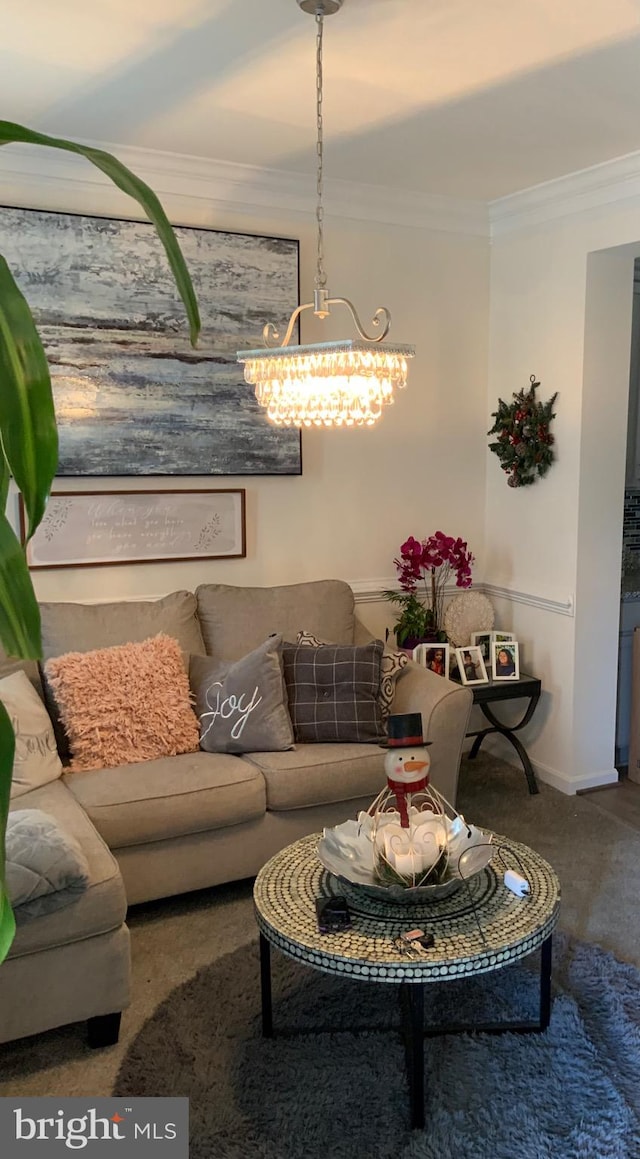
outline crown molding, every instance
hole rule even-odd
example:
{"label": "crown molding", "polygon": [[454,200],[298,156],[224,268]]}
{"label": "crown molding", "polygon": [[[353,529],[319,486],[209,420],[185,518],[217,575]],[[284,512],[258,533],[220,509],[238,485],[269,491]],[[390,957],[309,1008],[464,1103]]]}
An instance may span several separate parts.
{"label": "crown molding", "polygon": [[[257,211],[275,211],[286,216],[313,219],[315,215],[315,181],[312,175],[101,142],[79,140],[83,143],[108,150],[151,185],[159,196],[207,203],[218,210],[254,216]],[[327,178],[325,182],[325,211],[328,215],[363,222],[370,222],[489,238],[489,217],[487,204],[393,188]],[[70,187],[90,193],[110,185],[108,178],[82,158],[70,153],[21,145],[7,145],[0,148],[0,204],[14,201],[42,205],[43,194]]]}
{"label": "crown molding", "polygon": [[[488,202],[477,201],[329,178],[325,179],[325,212],[337,218],[486,238],[493,238],[571,217],[587,215],[612,205],[640,206],[640,152],[636,152]],[[83,143],[110,151],[147,182],[160,197],[207,206],[218,212],[253,217],[258,212],[274,212],[294,219],[313,220],[315,210],[313,175],[117,144],[78,139]],[[23,145],[7,145],[0,148],[0,204],[30,204],[44,207],[50,196],[59,204],[61,193],[73,186],[75,196],[83,191],[91,197],[100,189],[111,188],[108,178],[75,154]],[[131,216],[136,216],[136,206],[127,198]]]}
{"label": "crown molding", "polygon": [[640,207],[640,151],[590,167],[489,202],[490,233],[492,238],[571,217],[588,215],[607,207],[622,205]]}

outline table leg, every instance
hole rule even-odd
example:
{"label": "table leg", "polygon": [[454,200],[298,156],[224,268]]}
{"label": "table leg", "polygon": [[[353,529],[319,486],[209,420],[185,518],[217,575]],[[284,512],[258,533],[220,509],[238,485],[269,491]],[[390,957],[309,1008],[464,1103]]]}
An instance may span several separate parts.
{"label": "table leg", "polygon": [[424,1101],[424,985],[420,983],[401,983],[399,989],[399,995],[401,1007],[410,1103],[411,1129],[423,1129],[425,1124]]}
{"label": "table leg", "polygon": [[264,1037],[273,1037],[272,1000],[270,953],[270,942],[261,932],[259,939],[260,949],[260,967],[262,1022],[262,1032]]}
{"label": "table leg", "polygon": [[541,948],[540,971],[540,1030],[544,1031],[549,1027],[551,1011],[551,977],[552,955],[552,934],[545,941]]}
{"label": "table leg", "polygon": [[475,759],[485,737],[496,732],[503,736],[512,744],[521,760],[527,781],[530,794],[536,795],[539,791],[532,765],[526,750],[514,733],[527,725],[532,717],[539,700],[539,694],[530,698],[529,704],[521,720],[517,723],[509,727],[498,720],[487,704],[481,702],[479,706],[485,718],[489,720],[492,726],[466,735],[475,737],[473,744],[469,753],[469,759]]}

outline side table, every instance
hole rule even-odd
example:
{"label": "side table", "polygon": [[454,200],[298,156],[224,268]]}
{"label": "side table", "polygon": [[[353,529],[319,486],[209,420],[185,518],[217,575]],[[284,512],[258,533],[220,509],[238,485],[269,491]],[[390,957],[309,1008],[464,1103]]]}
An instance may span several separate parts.
{"label": "side table", "polygon": [[[476,757],[485,738],[494,733],[498,733],[506,738],[513,746],[521,760],[526,777],[530,794],[535,794],[539,792],[530,758],[522,742],[514,734],[526,726],[532,718],[541,695],[541,679],[522,674],[519,679],[494,681],[470,686],[473,693],[473,703],[478,705],[486,719],[490,722],[490,727],[469,732],[465,735],[475,737],[473,744],[468,756],[471,760]],[[528,697],[529,703],[520,721],[511,725],[506,725],[495,716],[489,705],[495,702]]]}

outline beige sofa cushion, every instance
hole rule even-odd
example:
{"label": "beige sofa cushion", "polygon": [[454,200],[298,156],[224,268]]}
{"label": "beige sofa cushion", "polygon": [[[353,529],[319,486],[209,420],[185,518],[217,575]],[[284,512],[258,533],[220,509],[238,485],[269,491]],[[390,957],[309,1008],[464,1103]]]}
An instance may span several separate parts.
{"label": "beige sofa cushion", "polygon": [[43,659],[48,659],[69,652],[82,652],[132,642],[140,642],[161,632],[176,639],[184,653],[204,654],[205,649],[197,618],[195,595],[186,591],[177,591],[157,600],[141,601],[117,601],[92,605],[72,602],[41,603]]}
{"label": "beige sofa cushion", "polygon": [[196,752],[108,769],[65,774],[64,781],[111,849],[153,842],[234,825],[263,815],[266,807],[264,780],[257,769],[235,756]]}
{"label": "beige sofa cushion", "polygon": [[62,828],[78,842],[89,864],[89,884],[87,889],[72,903],[59,910],[19,925],[8,957],[11,958],[78,941],[118,929],[124,921],[127,909],[124,888],[116,860],[68,789],[58,780],[19,797],[11,805],[11,809],[37,808],[53,816]]}
{"label": "beige sofa cushion", "polygon": [[372,800],[385,785],[384,760],[386,750],[370,744],[335,743],[331,744],[299,744],[294,751],[255,753],[241,758],[256,765],[262,771],[266,784],[267,809],[275,812],[320,805],[370,795]]}
{"label": "beige sofa cushion", "polygon": [[353,593],[349,585],[340,580],[325,580],[290,585],[260,588],[240,587],[218,584],[200,585],[196,590],[199,621],[207,653],[220,661],[235,661],[254,649],[273,633],[281,633],[286,641],[295,642],[298,632],[304,629],[339,644],[353,644],[355,618]]}

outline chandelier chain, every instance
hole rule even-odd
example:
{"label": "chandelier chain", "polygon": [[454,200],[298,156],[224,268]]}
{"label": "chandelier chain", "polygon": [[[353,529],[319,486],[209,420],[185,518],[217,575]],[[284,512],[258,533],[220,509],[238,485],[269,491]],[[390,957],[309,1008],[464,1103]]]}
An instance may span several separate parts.
{"label": "chandelier chain", "polygon": [[323,226],[324,222],[323,195],[323,17],[321,13],[316,13],[316,101],[317,133],[317,183],[316,187],[317,195],[316,215],[317,229],[317,261],[315,283],[318,290],[326,287],[327,279],[324,263],[324,239]]}

